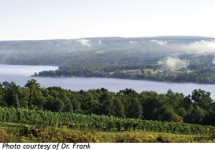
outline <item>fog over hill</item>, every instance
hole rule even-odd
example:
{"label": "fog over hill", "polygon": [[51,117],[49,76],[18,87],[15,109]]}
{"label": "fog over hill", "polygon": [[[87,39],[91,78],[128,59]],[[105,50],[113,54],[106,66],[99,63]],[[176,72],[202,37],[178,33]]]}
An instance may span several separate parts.
{"label": "fog over hill", "polygon": [[105,56],[111,56],[114,61],[118,61],[123,58],[127,58],[130,57],[134,58],[147,57],[159,57],[176,56],[180,54],[196,54],[215,53],[215,38],[196,36],[160,36],[158,37],[143,37],[133,38],[111,37],[84,38],[78,39],[47,40],[11,41],[0,41],[0,63],[9,64],[39,64],[60,65],[64,64],[65,60],[71,59],[72,61],[79,60],[83,57],[84,58],[88,58],[98,56],[98,58],[103,57],[106,59]]}
{"label": "fog over hill", "polygon": [[93,77],[109,77],[118,78],[141,79],[155,80],[164,81],[185,82],[215,83],[215,39],[210,37],[190,36],[161,36],[159,37],[142,37],[134,38],[112,37],[102,37],[90,38],[72,39],[50,40],[14,41],[0,41],[0,64],[36,65],[52,65],[60,67],[55,71],[44,71],[36,75],[38,76],[53,76],[51,77],[61,76],[72,77],[70,76]]}

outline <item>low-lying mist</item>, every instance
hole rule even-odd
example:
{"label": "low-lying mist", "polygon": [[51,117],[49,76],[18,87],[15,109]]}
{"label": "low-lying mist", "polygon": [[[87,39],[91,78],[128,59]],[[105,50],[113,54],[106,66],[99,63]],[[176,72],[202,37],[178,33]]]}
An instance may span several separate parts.
{"label": "low-lying mist", "polygon": [[168,69],[172,71],[175,71],[180,69],[185,68],[189,65],[189,62],[187,61],[182,60],[176,57],[166,57],[168,58],[164,58],[164,59],[159,61],[158,64],[162,66],[164,68]]}

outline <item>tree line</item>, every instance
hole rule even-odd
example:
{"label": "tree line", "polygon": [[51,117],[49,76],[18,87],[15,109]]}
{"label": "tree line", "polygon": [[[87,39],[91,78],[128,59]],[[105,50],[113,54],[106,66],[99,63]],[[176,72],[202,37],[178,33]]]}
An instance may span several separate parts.
{"label": "tree line", "polygon": [[36,80],[32,79],[27,82],[24,87],[20,87],[13,82],[6,82],[0,83],[0,107],[11,107],[32,110],[42,110],[56,112],[67,112],[79,114],[92,115],[92,114],[99,115],[112,116],[120,118],[131,118],[149,120],[154,120],[174,122],[181,122],[206,125],[215,125],[214,117],[215,113],[215,103],[210,96],[209,92],[199,89],[195,90],[189,95],[185,96],[180,93],[175,93],[170,90],[164,94],[159,94],[155,92],[149,92],[145,91],[138,93],[131,89],[122,90],[116,93],[107,90],[103,88],[99,89],[84,91],[83,90],[77,91],[66,90],[59,87],[54,87],[42,88]]}
{"label": "tree line", "polygon": [[43,71],[35,74],[34,76],[40,76],[47,77],[45,76],[54,77],[61,77],[59,76],[68,77],[74,76],[79,77],[97,77],[120,78],[132,79],[145,80],[161,81],[178,82],[183,82],[206,83],[215,83],[215,66],[213,62],[214,57],[210,55],[195,55],[195,56],[188,54],[183,54],[185,55],[180,55],[180,59],[186,62],[189,62],[186,67],[176,68],[172,70],[163,64],[157,63],[166,58],[164,57],[147,57],[145,58],[137,56],[128,58],[124,56],[122,60],[118,62],[113,55],[112,57],[111,55],[112,61],[102,62],[104,58],[97,62],[97,56],[92,63],[91,61],[87,61],[87,63],[83,60],[76,64],[72,63],[66,63],[60,66],[58,70],[52,71]]}

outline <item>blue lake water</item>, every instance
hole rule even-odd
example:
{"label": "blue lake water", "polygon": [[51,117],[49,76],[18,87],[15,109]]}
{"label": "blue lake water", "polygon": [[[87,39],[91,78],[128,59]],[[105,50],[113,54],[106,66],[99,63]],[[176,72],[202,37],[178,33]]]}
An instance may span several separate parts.
{"label": "blue lake water", "polygon": [[155,91],[159,93],[166,93],[170,89],[175,92],[183,93],[185,95],[191,94],[194,89],[202,89],[211,92],[211,96],[215,101],[215,85],[207,84],[184,83],[170,83],[150,81],[140,80],[117,79],[107,78],[81,78],[77,77],[65,78],[61,78],[39,77],[30,77],[33,73],[45,70],[55,70],[59,67],[51,66],[40,66],[18,65],[0,65],[0,82],[7,81],[13,81],[20,86],[24,86],[27,81],[33,78],[37,80],[40,83],[41,87],[59,86],[66,89],[70,89],[75,91],[84,90],[103,88],[105,88],[110,91],[117,92],[126,88],[131,88],[138,92],[147,91]]}

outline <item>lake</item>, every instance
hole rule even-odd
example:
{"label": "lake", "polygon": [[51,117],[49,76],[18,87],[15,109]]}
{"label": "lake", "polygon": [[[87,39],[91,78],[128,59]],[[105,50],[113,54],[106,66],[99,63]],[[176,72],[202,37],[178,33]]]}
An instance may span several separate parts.
{"label": "lake", "polygon": [[51,66],[41,66],[19,65],[0,65],[0,82],[7,81],[13,81],[20,86],[24,86],[27,81],[31,79],[36,79],[40,83],[41,87],[59,86],[66,89],[70,89],[75,91],[84,90],[103,88],[105,88],[110,91],[117,92],[120,90],[127,88],[131,88],[138,92],[147,91],[155,91],[159,93],[166,93],[170,89],[175,92],[183,93],[185,95],[191,94],[194,89],[202,89],[211,92],[211,97],[215,100],[215,85],[207,84],[184,83],[170,83],[150,81],[140,80],[117,79],[107,78],[81,78],[77,77],[65,78],[61,78],[39,77],[29,77],[36,72],[47,70],[55,70],[59,67]]}

